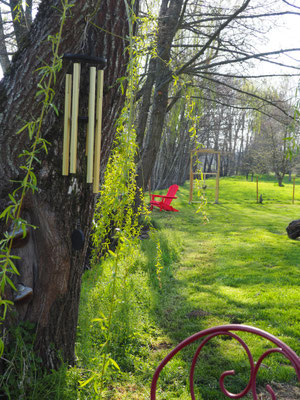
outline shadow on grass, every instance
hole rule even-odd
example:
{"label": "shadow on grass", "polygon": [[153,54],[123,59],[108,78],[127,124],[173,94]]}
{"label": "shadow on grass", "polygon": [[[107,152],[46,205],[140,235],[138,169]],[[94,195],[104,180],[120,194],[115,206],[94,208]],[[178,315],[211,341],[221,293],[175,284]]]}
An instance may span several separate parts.
{"label": "shadow on grass", "polygon": [[[154,307],[152,312],[158,326],[171,338],[174,345],[198,331],[211,326],[230,323],[242,323],[256,326],[286,338],[286,342],[296,350],[297,325],[295,321],[296,313],[295,307],[296,291],[289,297],[287,290],[295,288],[299,285],[299,272],[295,262],[295,254],[291,255],[295,244],[285,239],[279,243],[275,234],[278,230],[278,221],[270,221],[271,210],[257,210],[257,205],[252,205],[241,217],[239,205],[230,207],[217,205],[218,211],[211,214],[219,216],[211,225],[202,226],[196,224],[195,205],[183,209],[180,218],[156,215],[163,230],[176,231],[183,237],[193,237],[194,242],[198,233],[199,252],[203,252],[203,242],[217,237],[216,242],[222,238],[225,243],[229,239],[230,243],[217,253],[211,269],[199,269],[199,262],[185,261],[181,260],[181,265],[176,261],[165,264],[161,277],[161,288],[155,278],[155,270],[150,270],[150,284]],[[217,389],[217,380],[222,372],[230,366],[236,368],[241,361],[240,357],[235,361],[231,354],[227,354],[218,342],[217,346],[208,349],[200,368],[199,382],[205,382],[204,399],[221,399],[225,398]],[[242,239],[236,246],[234,234],[239,234],[239,229],[245,229],[255,210],[257,225],[252,231],[248,228],[246,234],[252,236],[248,242]],[[247,380],[245,376],[234,383],[232,390],[236,392],[245,386]],[[285,380],[287,375],[293,380],[293,372],[285,375],[287,371],[281,372],[275,367],[278,378]],[[271,373],[263,371],[260,383],[272,378]],[[265,243],[258,236],[258,230],[263,230],[266,237]],[[184,369],[188,370],[187,358],[183,358],[184,362]],[[194,249],[195,245],[187,244],[188,249]],[[254,346],[256,352],[264,346]],[[222,366],[216,373],[215,365]],[[292,264],[287,271],[285,266]],[[281,220],[287,219],[284,215]],[[150,266],[152,260],[148,259]],[[270,239],[275,241],[270,244]],[[224,227],[225,222],[228,226]]]}

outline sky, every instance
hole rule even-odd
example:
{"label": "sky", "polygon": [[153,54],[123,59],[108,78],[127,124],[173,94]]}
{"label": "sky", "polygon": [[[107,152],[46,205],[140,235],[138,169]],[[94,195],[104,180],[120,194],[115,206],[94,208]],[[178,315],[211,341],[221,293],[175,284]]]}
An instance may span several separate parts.
{"label": "sky", "polygon": [[[300,48],[300,15],[286,15],[280,19],[278,27],[273,29],[268,36],[268,43],[261,46],[262,51],[270,51],[284,49]],[[276,74],[280,73],[284,74],[287,73],[300,74],[300,51],[288,53],[290,55],[284,55],[274,56],[274,61],[293,66],[299,68],[299,70],[295,69],[287,68],[263,62],[258,62],[256,72]],[[299,83],[299,77],[292,77],[288,79],[290,87],[290,92],[292,96]],[[280,86],[284,78],[272,78],[267,81],[271,81],[272,85],[276,86]],[[300,0],[298,0],[299,4],[300,7]]]}

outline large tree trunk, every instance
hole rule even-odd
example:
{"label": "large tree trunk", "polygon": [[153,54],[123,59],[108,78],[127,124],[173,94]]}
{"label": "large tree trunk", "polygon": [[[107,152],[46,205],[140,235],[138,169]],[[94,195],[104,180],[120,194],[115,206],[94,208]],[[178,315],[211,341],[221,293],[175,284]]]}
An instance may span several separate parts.
{"label": "large tree trunk", "polygon": [[[18,264],[22,283],[33,288],[33,297],[31,301],[14,307],[17,312],[11,312],[7,321],[11,324],[16,324],[22,321],[30,321],[36,328],[36,349],[48,368],[55,368],[59,365],[58,350],[68,363],[74,363],[74,350],[81,280],[93,213],[95,200],[91,186],[86,181],[85,133],[86,125],[79,125],[77,173],[66,177],[61,175],[62,157],[64,86],[65,75],[70,66],[70,62],[64,62],[63,68],[57,75],[55,87],[55,104],[59,111],[59,118],[53,111],[48,114],[43,125],[42,136],[51,143],[48,154],[40,153],[41,165],[36,164],[36,173],[38,180],[38,190],[34,195],[27,194],[21,216],[39,228],[30,231],[30,239],[26,246],[14,251],[22,258]],[[12,65],[11,71],[0,83],[0,212],[6,207],[9,193],[14,189],[11,180],[22,179],[22,171],[17,167],[21,164],[18,156],[24,148],[28,148],[28,140],[26,132],[17,136],[16,133],[25,121],[40,114],[40,106],[35,97],[39,77],[35,70],[45,62],[51,63],[51,45],[47,40],[48,35],[54,35],[59,31],[60,15],[54,7],[60,8],[60,0],[52,1],[50,6],[48,0],[43,0],[35,21],[26,40],[26,45],[20,49]],[[114,136],[114,123],[123,103],[116,82],[117,78],[125,75],[126,63],[125,38],[128,33],[128,22],[126,17],[125,2],[121,0],[102,0],[93,20],[102,29],[97,29],[87,22],[90,15],[95,11],[98,0],[77,0],[64,26],[60,53],[83,53],[108,58],[107,67],[105,71],[101,165],[102,176],[110,153]],[[79,115],[87,116],[88,78],[88,69],[82,65]],[[85,238],[83,250],[72,249],[71,234],[75,228],[80,228],[84,234]],[[0,228],[2,232],[8,228],[1,223]],[[9,294],[12,299],[14,293]]]}

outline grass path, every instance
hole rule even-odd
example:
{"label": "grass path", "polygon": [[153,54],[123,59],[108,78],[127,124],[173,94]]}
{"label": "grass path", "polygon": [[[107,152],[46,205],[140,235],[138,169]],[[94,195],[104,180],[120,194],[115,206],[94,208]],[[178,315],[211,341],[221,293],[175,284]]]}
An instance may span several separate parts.
{"label": "grass path", "polygon": [[[288,239],[285,228],[292,220],[300,218],[299,200],[300,192],[300,182],[297,182],[295,205],[291,204],[292,185],[287,183],[280,189],[273,180],[260,180],[259,187],[264,200],[262,204],[256,204],[256,183],[239,178],[225,178],[220,181],[220,204],[208,203],[205,210],[210,223],[203,224],[201,214],[196,214],[197,204],[188,205],[189,186],[180,187],[174,206],[181,211],[177,213],[153,211],[151,217],[158,230],[141,242],[141,250],[134,262],[125,269],[130,271],[124,286],[120,278],[118,307],[115,311],[112,338],[109,349],[110,355],[120,366],[121,372],[111,371],[106,378],[107,391],[105,399],[114,400],[149,400],[149,387],[155,368],[171,348],[187,337],[202,329],[230,323],[247,324],[266,330],[290,345],[296,352],[300,353],[299,333],[300,329],[300,242]],[[79,358],[78,369],[70,372],[75,377],[84,375],[86,380],[89,376],[88,370],[98,371],[100,363],[98,354],[104,339],[97,325],[91,324],[91,320],[107,313],[110,304],[109,289],[111,278],[111,264],[109,260],[87,272],[84,277],[79,324],[77,353]],[[237,375],[228,379],[228,389],[235,393],[246,387],[249,374],[249,363],[236,340],[215,339],[206,346],[201,361],[197,365],[196,382],[198,400],[223,400],[218,381],[221,373],[229,369],[236,369]],[[189,350],[177,356],[159,381],[159,400],[190,400],[187,375],[193,351]],[[265,362],[266,366],[261,369],[257,383],[264,386],[274,380],[284,384],[295,385],[295,373],[285,360],[270,356]],[[266,342],[242,335],[250,346],[255,360],[265,351]],[[77,399],[99,399],[93,391],[93,382],[80,390]],[[160,243],[161,252],[160,261],[162,269],[157,269],[157,243]],[[207,193],[208,199],[214,199],[213,191]]]}

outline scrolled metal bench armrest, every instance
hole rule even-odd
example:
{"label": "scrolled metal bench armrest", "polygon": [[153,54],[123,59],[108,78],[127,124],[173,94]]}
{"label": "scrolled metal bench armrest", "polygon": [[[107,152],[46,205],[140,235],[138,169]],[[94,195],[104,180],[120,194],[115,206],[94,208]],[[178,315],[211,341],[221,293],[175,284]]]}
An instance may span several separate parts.
{"label": "scrolled metal bench armrest", "polygon": [[[204,330],[193,335],[183,341],[179,344],[165,357],[155,371],[152,381],[150,400],[156,400],[156,391],[157,383],[160,373],[167,363],[182,349],[200,339],[204,338],[198,347],[195,353],[191,364],[190,373],[190,385],[191,399],[196,400],[194,390],[194,375],[196,363],[203,347],[213,338],[217,336],[223,335],[231,337],[239,342],[247,354],[250,365],[250,377],[247,385],[245,389],[239,393],[231,393],[226,389],[224,381],[226,377],[235,374],[235,370],[226,371],[221,374],[219,381],[221,390],[229,399],[237,399],[242,398],[251,392],[254,400],[257,400],[256,377],[263,360],[270,354],[275,353],[279,353],[286,357],[291,363],[295,370],[300,383],[300,358],[292,349],[279,339],[265,331],[260,329],[245,325],[232,324],[214,327]],[[253,334],[266,339],[277,347],[266,350],[260,357],[255,364],[253,357],[245,341],[233,332],[245,332]],[[276,396],[270,385],[266,385],[266,389],[270,393],[272,400],[276,400]]]}

